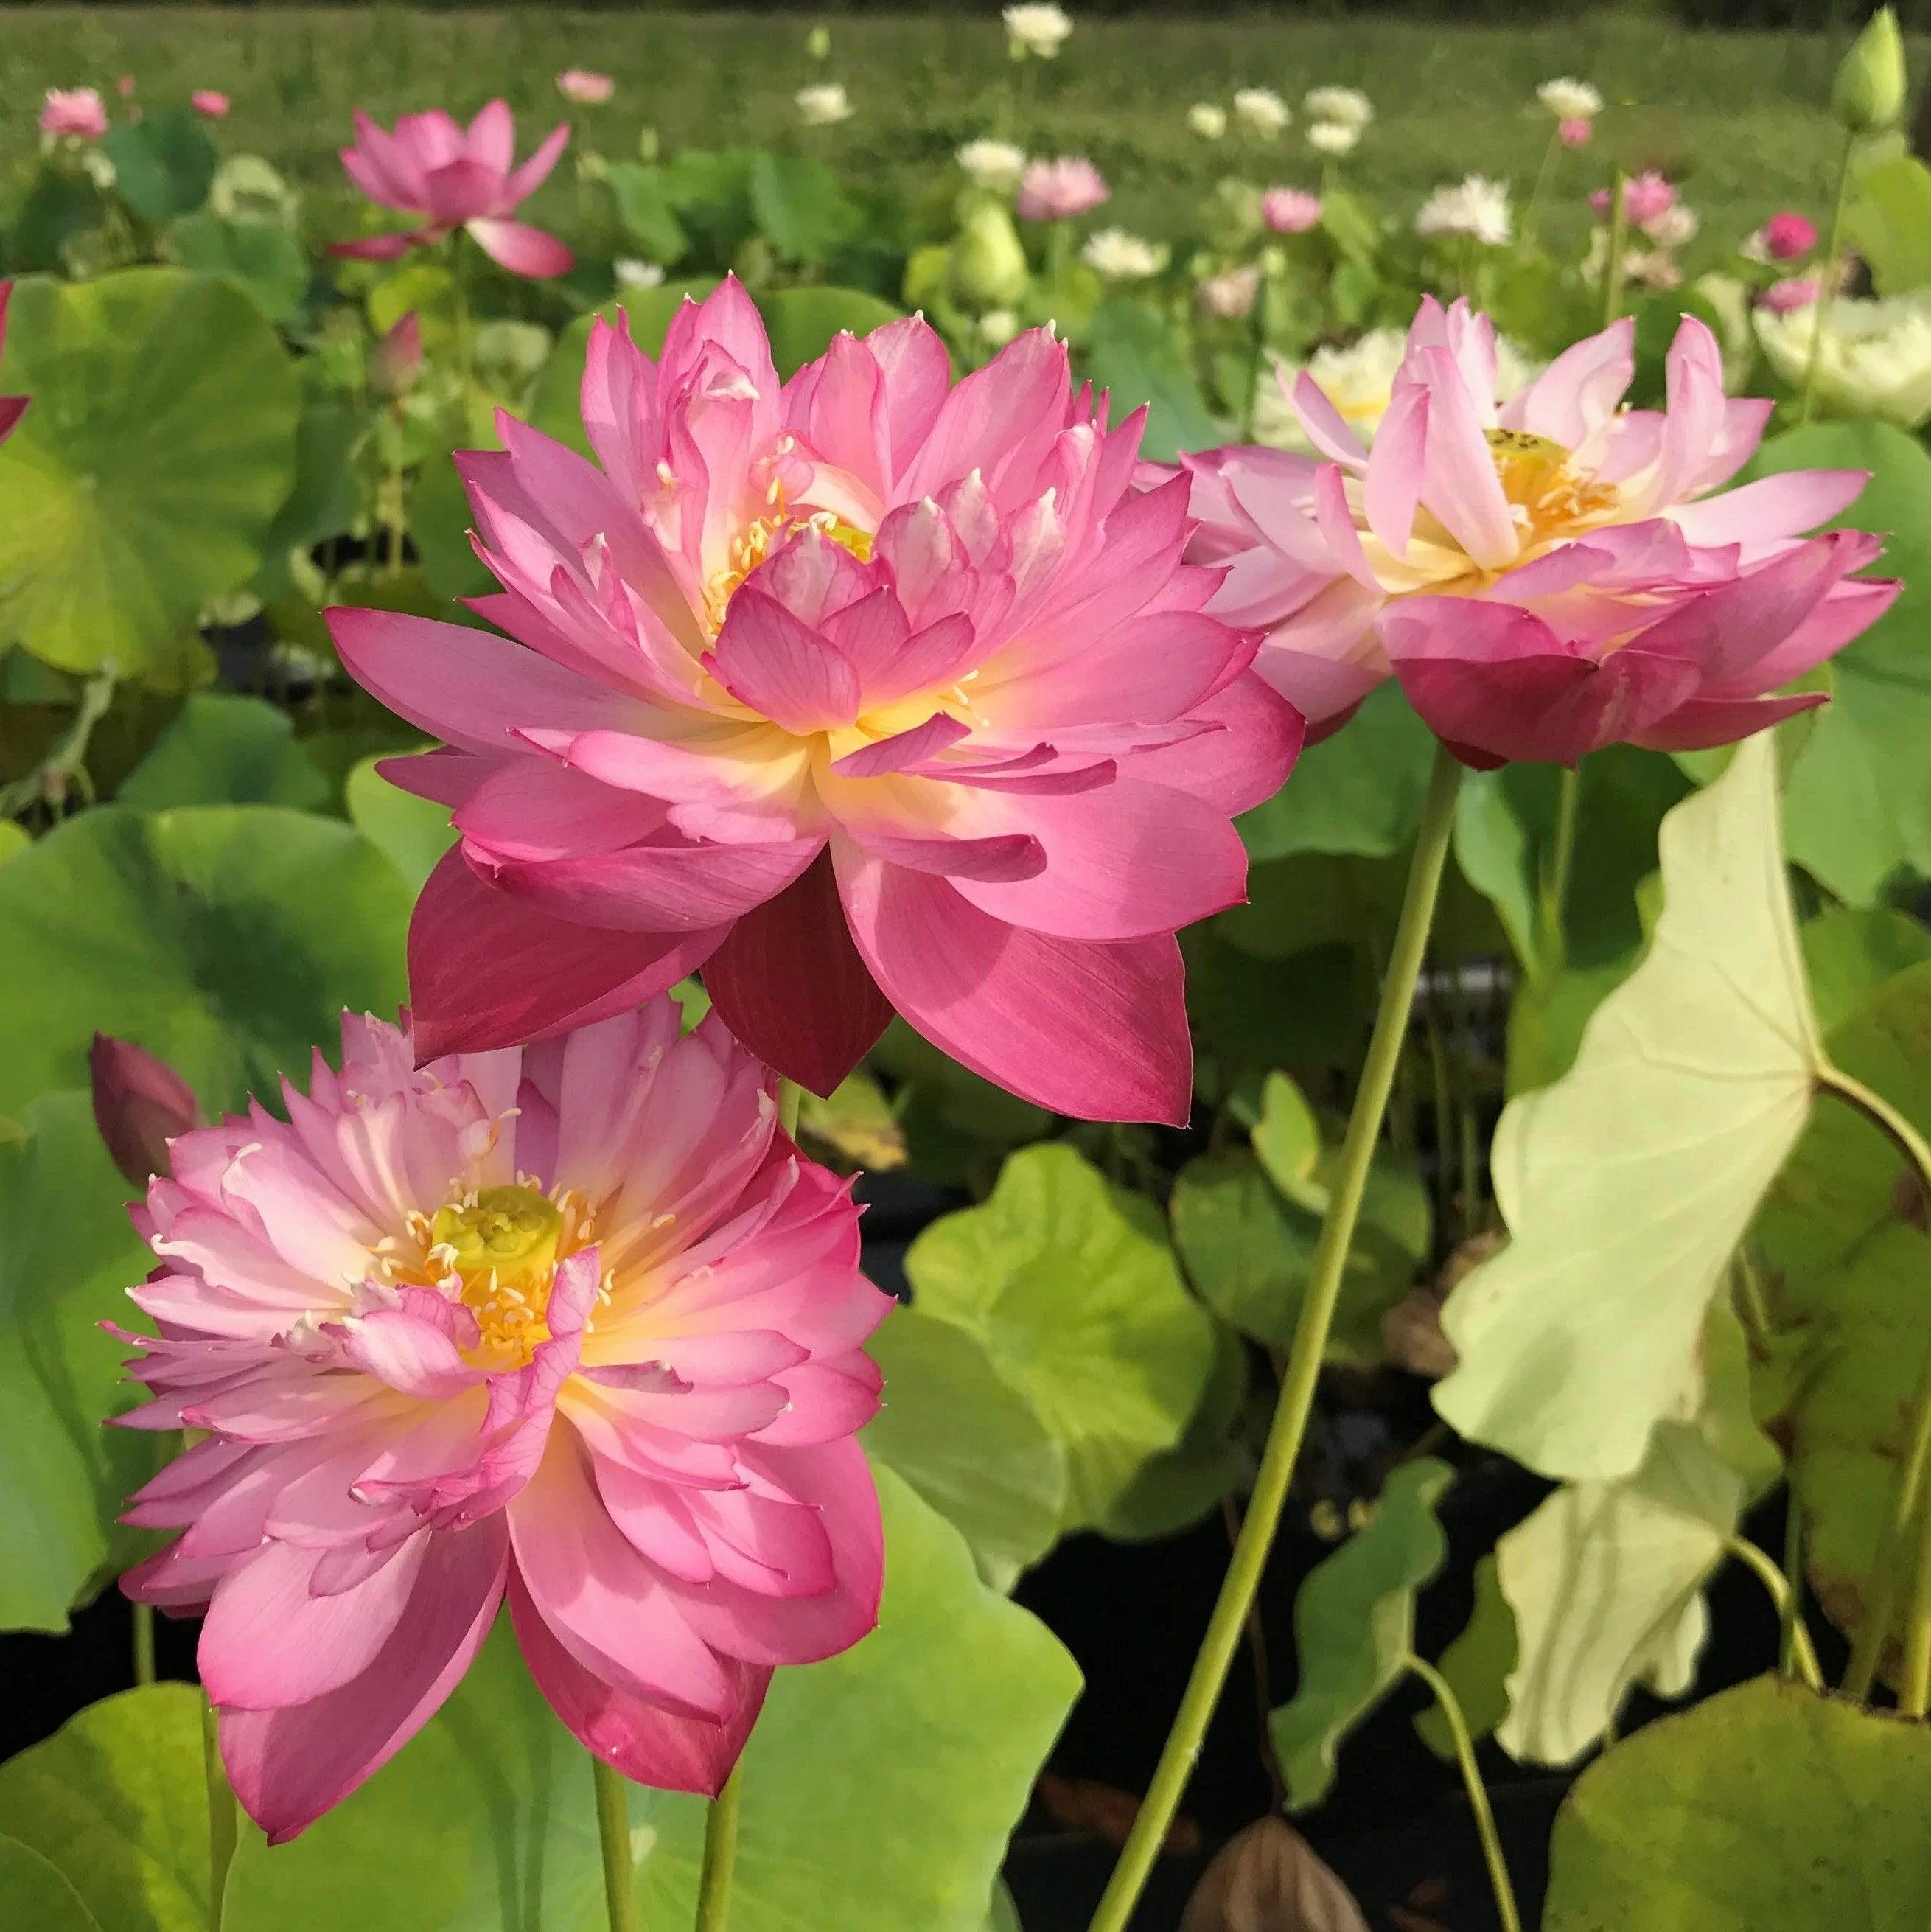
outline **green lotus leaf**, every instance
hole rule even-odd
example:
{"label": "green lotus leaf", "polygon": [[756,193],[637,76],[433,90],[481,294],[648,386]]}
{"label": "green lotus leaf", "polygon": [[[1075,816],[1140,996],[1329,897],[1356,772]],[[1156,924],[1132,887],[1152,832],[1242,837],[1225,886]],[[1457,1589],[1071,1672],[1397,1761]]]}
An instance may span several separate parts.
{"label": "green lotus leaf", "polygon": [[1113,1186],[1070,1146],[1054,1143],[1024,1149],[1008,1158],[988,1200],[934,1222],[913,1242],[905,1264],[919,1310],[978,1336],[1000,1375],[1024,1395],[1068,1456],[1070,1487],[1064,1529],[1084,1527],[1104,1516],[1150,1456],[1177,1445],[1200,1404],[1213,1364],[1216,1336],[1213,1318],[1183,1285],[1158,1212],[1146,1200]]}
{"label": "green lotus leaf", "polygon": [[247,581],[260,562],[268,526],[293,483],[300,386],[274,330],[246,298],[223,281],[172,268],[137,268],[73,285],[31,277],[16,284],[7,317],[0,393],[28,394],[34,404],[0,452],[0,637],[66,669],[135,671],[164,652],[209,600]]}
{"label": "green lotus leaf", "polygon": [[193,694],[115,794],[120,804],[149,811],[189,805],[265,803],[313,809],[327,805],[330,788],[322,772],[296,742],[288,712],[259,698],[217,692]]}
{"label": "green lotus leaf", "polygon": [[1544,1932],[1921,1932],[1931,1889],[1931,1840],[1923,1825],[1931,1804],[1931,1730],[1816,1694],[1790,1682],[1765,1676],[1716,1695],[1687,1713],[1650,1724],[1591,1765],[1571,1790],[1554,1828]]}
{"label": "green lotus leaf", "polygon": [[1453,1479],[1453,1470],[1437,1459],[1420,1456],[1399,1467],[1388,1479],[1372,1520],[1307,1576],[1296,1598],[1294,1615],[1300,1677],[1294,1697],[1270,1717],[1270,1734],[1292,1808],[1300,1810],[1321,1802],[1333,1784],[1340,1743],[1375,1707],[1403,1675],[1413,1648],[1415,1593],[1438,1573],[1447,1551],[1434,1505]]}
{"label": "green lotus leaf", "polygon": [[314,1046],[334,1046],[343,1007],[391,1015],[404,1000],[403,939],[411,902],[408,886],[381,854],[349,825],[268,806],[187,807],[148,816],[114,806],[71,818],[0,870],[0,1111],[17,1111],[29,1097],[51,1088],[87,1084],[88,1044],[95,1030],[133,1040],[176,1067],[211,1112],[240,1108],[251,1090],[271,1095],[282,1069],[302,1073]]}

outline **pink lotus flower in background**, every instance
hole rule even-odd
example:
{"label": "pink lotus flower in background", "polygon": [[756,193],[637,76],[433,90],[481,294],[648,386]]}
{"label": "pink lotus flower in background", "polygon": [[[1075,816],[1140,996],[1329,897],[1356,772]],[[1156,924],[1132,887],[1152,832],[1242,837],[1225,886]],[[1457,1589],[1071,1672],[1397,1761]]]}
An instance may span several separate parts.
{"label": "pink lotus flower in background", "polygon": [[119,76],[116,84],[118,92],[123,98],[132,98],[136,90],[136,78],[132,74],[126,74]]}
{"label": "pink lotus flower in background", "polygon": [[557,89],[567,99],[584,104],[601,104],[610,100],[616,84],[610,76],[592,71],[572,68],[561,72],[556,77]]}
{"label": "pink lotus flower in background", "polygon": [[1777,315],[1787,314],[1815,304],[1819,298],[1820,284],[1815,277],[1784,278],[1765,289],[1758,298],[1758,305]]}
{"label": "pink lotus flower in background", "polygon": [[[1675,204],[1676,189],[1660,174],[1651,170],[1627,180],[1624,184],[1624,207],[1626,220],[1633,226],[1644,226],[1664,214]],[[1589,206],[1599,218],[1607,219],[1612,203],[1609,190],[1597,190],[1589,196]]]}
{"label": "pink lotus flower in background", "polygon": [[1276,188],[1263,194],[1261,208],[1266,226],[1276,233],[1297,234],[1309,230],[1320,221],[1322,203],[1317,195],[1288,188]]}
{"label": "pink lotus flower in background", "polygon": [[491,258],[513,273],[536,279],[562,274],[574,266],[574,254],[563,243],[544,232],[508,218],[549,176],[569,137],[567,124],[556,127],[527,160],[514,167],[514,128],[511,110],[500,98],[486,104],[465,130],[441,110],[401,118],[390,135],[358,110],[355,117],[356,143],[340,152],[344,169],[363,192],[379,205],[417,215],[421,224],[413,230],[329,244],[334,255],[371,260],[394,260],[415,246],[439,240],[460,228],[466,230]]}
{"label": "pink lotus flower in background", "polygon": [[208,118],[217,119],[226,116],[230,110],[229,96],[216,90],[204,89],[193,92],[190,96],[190,104],[196,111]]}
{"label": "pink lotus flower in background", "polygon": [[1818,232],[1814,224],[1801,214],[1786,210],[1771,217],[1762,230],[1765,249],[1770,259],[1781,262],[1799,260],[1810,254],[1818,243]]}
{"label": "pink lotus flower in background", "polygon": [[1570,149],[1579,149],[1588,146],[1593,137],[1593,122],[1590,119],[1581,118],[1564,118],[1558,124],[1558,136],[1563,146]]}
{"label": "pink lotus flower in background", "polygon": [[195,1094],[175,1070],[135,1043],[96,1032],[89,1055],[91,1095],[96,1126],[117,1168],[130,1184],[144,1189],[152,1176],[169,1173],[170,1140],[202,1124]]}
{"label": "pink lotus flower in background", "polygon": [[584,424],[602,470],[505,414],[502,452],[460,455],[484,559],[504,588],[474,606],[517,640],[371,608],[330,612],[337,646],[358,681],[448,748],[385,767],[396,783],[453,806],[461,839],[424,888],[410,934],[412,1004],[426,1051],[471,1050],[556,1033],[666,986],[695,968],[737,1036],[784,1074],[827,1093],[875,1040],[892,1010],[967,1066],[1047,1107],[1099,1118],[1184,1120],[1192,1082],[1177,929],[1243,896],[1246,859],[1230,818],[1278,788],[1299,746],[1300,721],[1248,670],[1255,639],[1201,613],[1217,577],[1184,566],[1186,485],[1135,486],[1142,413],[1109,429],[1104,403],[1071,388],[1065,345],[1034,329],[953,388],[943,342],[917,319],[835,341],[781,388],[759,314],[733,279],[674,320],[657,364],[602,322],[592,333],[582,391]]}
{"label": "pink lotus flower in background", "polygon": [[1498,405],[1493,326],[1459,301],[1447,313],[1426,298],[1370,452],[1305,374],[1291,398],[1319,458],[1242,448],[1189,458],[1201,527],[1189,556],[1228,572],[1208,610],[1268,632],[1255,666],[1319,728],[1335,729],[1368,690],[1392,673],[1430,729],[1465,762],[1483,768],[1516,760],[1567,763],[1617,740],[1674,752],[1724,744],[1823,701],[1823,694],[1768,695],[1839,650],[1889,608],[1899,586],[1854,575],[1879,555],[1880,539],[1851,530],[1803,536],[1849,507],[1867,480],[1861,471],[1791,471],[1724,492],[1758,444],[1772,404],[1726,399],[1720,351],[1704,324],[1685,317],[1668,357],[1666,411],[1618,410],[1633,372],[1633,324],[1626,320],[1570,348],[1523,390]]}
{"label": "pink lotus flower in background", "polygon": [[433,1060],[419,1071],[404,1032],[346,1015],[339,1076],[317,1054],[308,1094],[284,1083],[287,1124],[262,1108],[174,1141],[172,1179],[156,1179],[134,1218],[163,1264],[131,1297],[161,1328],[133,1366],[154,1400],[118,1420],[135,1427],[208,1432],[133,1498],[126,1521],[186,1533],[122,1580],[136,1600],[205,1617],[198,1654],[230,1781],[273,1843],[297,1834],[379,1768],[427,1720],[463,1677],[507,1596],[517,1640],[538,1687],[587,1749],[642,1784],[715,1794],[742,1749],[775,1666],[829,1657],[873,1628],[880,1591],[882,1534],[871,1475],[854,1433],[876,1410],[879,1375],[859,1346],[892,1305],[859,1274],[857,1215],[845,1184],[801,1156],[777,1125],[774,1079],[712,1018],[680,1040],[679,1008],[667,998],[537,1048]]}
{"label": "pink lotus flower in background", "polygon": [[1072,218],[1101,206],[1110,198],[1110,189],[1097,169],[1084,158],[1064,158],[1029,162],[1021,177],[1017,196],[1017,212],[1025,219],[1038,221]]}
{"label": "pink lotus flower in background", "polygon": [[37,122],[40,131],[49,136],[97,139],[106,132],[109,124],[105,107],[97,92],[90,86],[70,89],[49,88]]}

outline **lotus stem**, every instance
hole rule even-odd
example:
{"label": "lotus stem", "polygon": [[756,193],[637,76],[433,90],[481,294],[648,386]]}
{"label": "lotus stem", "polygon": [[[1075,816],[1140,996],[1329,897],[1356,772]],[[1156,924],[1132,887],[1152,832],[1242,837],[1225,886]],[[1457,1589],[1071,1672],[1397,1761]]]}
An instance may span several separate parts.
{"label": "lotus stem", "polygon": [[727,1932],[740,1811],[742,1763],[740,1760],[708,1810],[694,1932]]}
{"label": "lotus stem", "polygon": [[1795,1615],[1793,1588],[1789,1579],[1764,1552],[1742,1535],[1734,1533],[1725,1539],[1726,1552],[1745,1564],[1764,1584],[1789,1631],[1792,1654],[1798,1672],[1809,1688],[1821,1694],[1825,1688],[1822,1670],[1807,1629],[1801,1616]]}
{"label": "lotus stem", "polygon": [[1625,200],[1627,177],[1619,166],[1612,176],[1609,250],[1605,269],[1604,326],[1607,328],[1619,319],[1622,313],[1628,221]]}
{"label": "lotus stem", "polygon": [[1270,1432],[1232,1558],[1153,1778],[1091,1924],[1091,1932],[1125,1932],[1191,1774],[1256,1594],[1302,1448],[1369,1170],[1411,1019],[1414,995],[1453,828],[1462,767],[1445,748],[1438,747],[1418,831],[1396,936],[1358,1090],[1338,1160],[1330,1198]]}
{"label": "lotus stem", "polygon": [[630,1844],[627,1780],[613,1766],[592,1755],[592,1772],[610,1932],[643,1932],[643,1922],[636,1895],[634,1870]]}
{"label": "lotus stem", "polygon": [[154,1681],[154,1606],[151,1604],[136,1604],[134,1606],[134,1683],[142,1690]]}
{"label": "lotus stem", "polygon": [[1432,1694],[1449,1729],[1480,1838],[1503,1932],[1522,1932],[1519,1913],[1489,1796],[1476,1760],[1473,1741],[1458,1699],[1447,1679],[1430,1664],[1411,1653],[1405,1660],[1407,1669],[1426,1684]]}
{"label": "lotus stem", "polygon": [[1580,764],[1561,769],[1555,838],[1543,874],[1540,909],[1539,974],[1545,976],[1560,970],[1566,956],[1565,921],[1567,902],[1572,873],[1581,794]]}
{"label": "lotus stem", "polygon": [[1836,294],[1841,233],[1858,136],[1853,133],[1846,135],[1838,175],[1826,249],[1819,277],[1813,334],[1798,416],[1799,424],[1807,424],[1811,420],[1826,331]]}
{"label": "lotus stem", "polygon": [[204,1771],[208,1808],[209,1882],[208,1922],[209,1932],[221,1932],[226,1878],[236,1846],[238,1829],[235,1802],[220,1752],[217,1715],[213,1704],[204,1698],[202,1715]]}

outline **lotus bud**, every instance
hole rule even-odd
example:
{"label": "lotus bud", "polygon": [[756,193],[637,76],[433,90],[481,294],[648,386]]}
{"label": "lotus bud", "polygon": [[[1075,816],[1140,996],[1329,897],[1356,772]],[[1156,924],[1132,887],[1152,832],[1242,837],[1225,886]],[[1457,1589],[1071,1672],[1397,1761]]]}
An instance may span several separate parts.
{"label": "lotus bud", "polygon": [[382,397],[393,400],[405,394],[416,380],[422,366],[423,352],[419,321],[416,313],[412,310],[401,316],[376,344],[369,357],[368,378],[370,388]]}
{"label": "lotus bud", "polygon": [[1832,110],[1840,122],[1853,134],[1869,135],[1884,131],[1897,124],[1903,112],[1907,90],[1904,50],[1895,11],[1887,5],[1874,14],[1840,66],[1832,89]]}
{"label": "lotus bud", "polygon": [[133,1043],[96,1033],[89,1054],[93,1108],[100,1133],[115,1164],[130,1184],[143,1189],[153,1176],[170,1172],[169,1140],[202,1124],[195,1095],[181,1076],[163,1061]]}
{"label": "lotus bud", "polygon": [[820,23],[811,29],[807,37],[805,47],[808,56],[814,61],[822,62],[828,58],[831,50],[832,40],[829,28]]}
{"label": "lotus bud", "polygon": [[1002,204],[985,200],[972,209],[951,252],[950,281],[954,296],[970,307],[979,310],[1009,307],[1023,294],[1030,278],[1027,258],[1011,215]]}

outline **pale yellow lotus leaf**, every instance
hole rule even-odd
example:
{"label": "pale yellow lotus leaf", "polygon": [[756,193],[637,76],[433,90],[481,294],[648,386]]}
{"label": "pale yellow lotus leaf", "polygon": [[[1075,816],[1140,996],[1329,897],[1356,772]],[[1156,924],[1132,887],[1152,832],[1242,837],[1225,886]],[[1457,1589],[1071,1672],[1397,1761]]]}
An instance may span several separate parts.
{"label": "pale yellow lotus leaf", "polygon": [[1442,1313],[1459,1366],[1434,1390],[1435,1407],[1459,1431],[1556,1478],[1609,1482],[1641,1468],[1657,1424],[1692,1415],[1701,1396],[1696,1345],[1707,1306],[1736,1244],[1804,1125],[1822,1052],[1792,914],[1780,834],[1773,745],[1764,734],[1742,745],[1723,776],[1670,812],[1659,834],[1665,904],[1644,962],[1594,1015],[1573,1066],[1558,1082],[1510,1102],[1497,1132],[1493,1160],[1497,1198],[1512,1234],[1510,1245],[1458,1285]]}

